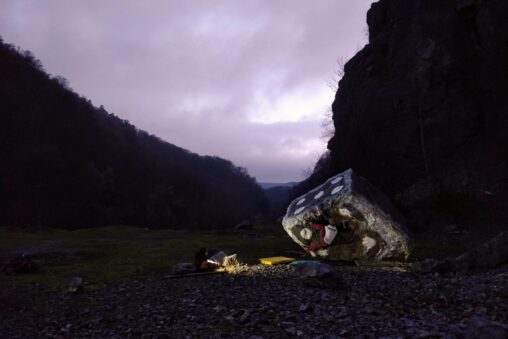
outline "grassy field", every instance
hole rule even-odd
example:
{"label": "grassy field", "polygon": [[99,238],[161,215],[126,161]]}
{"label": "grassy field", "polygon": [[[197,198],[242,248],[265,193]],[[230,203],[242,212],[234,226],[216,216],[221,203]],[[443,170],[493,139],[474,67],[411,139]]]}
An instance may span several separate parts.
{"label": "grassy field", "polygon": [[7,280],[16,283],[43,283],[51,289],[59,289],[64,287],[72,276],[80,276],[87,282],[87,288],[95,289],[134,278],[158,278],[172,273],[173,265],[178,262],[193,262],[194,254],[202,247],[224,250],[228,253],[237,253],[242,262],[257,263],[259,258],[277,255],[286,255],[299,249],[279,227],[271,225],[257,231],[255,237],[244,234],[224,231],[212,232],[194,232],[182,233],[166,230],[151,230],[122,226],[113,226],[91,229],[82,229],[73,231],[59,230],[46,230],[34,232],[25,232],[0,230],[0,262],[4,262],[10,257],[23,251],[31,251],[41,268],[39,273],[28,275],[11,276],[7,277],[1,275],[0,282]]}
{"label": "grassy field", "polygon": [[[262,225],[247,233],[238,233],[231,231],[199,232],[195,231],[184,233],[167,230],[152,230],[123,226],[117,226],[69,231],[63,230],[11,231],[0,228],[0,265],[21,251],[30,251],[41,268],[40,272],[28,275],[8,276],[0,275],[0,284],[7,283],[21,284],[40,283],[52,290],[63,289],[72,277],[79,276],[85,280],[87,289],[100,289],[112,284],[139,278],[147,279],[160,278],[171,273],[175,262],[193,262],[195,252],[202,247],[223,250],[229,253],[237,253],[241,261],[250,264],[258,263],[258,258],[281,255],[300,258],[304,253],[285,233],[279,225]],[[415,247],[409,261],[414,261],[430,257],[440,257],[460,253],[477,244],[479,239],[469,236],[451,236],[427,234],[416,238]],[[398,263],[376,262],[369,265],[389,265]]]}

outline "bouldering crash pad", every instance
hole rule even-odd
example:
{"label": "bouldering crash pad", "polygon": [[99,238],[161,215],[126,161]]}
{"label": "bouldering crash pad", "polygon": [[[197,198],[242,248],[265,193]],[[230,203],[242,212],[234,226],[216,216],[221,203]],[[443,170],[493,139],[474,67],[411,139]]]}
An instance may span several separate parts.
{"label": "bouldering crash pad", "polygon": [[278,256],[276,257],[261,258],[259,259],[261,263],[261,264],[268,265],[272,265],[290,263],[292,262],[296,259],[280,256]]}
{"label": "bouldering crash pad", "polygon": [[312,256],[335,260],[344,260],[349,261],[357,259],[379,260],[388,259],[406,259],[412,247],[412,238],[405,226],[405,220],[397,209],[383,193],[377,189],[365,179],[357,175],[351,169],[330,178],[324,183],[292,201],[282,222],[283,228],[295,242],[304,248],[319,239],[319,233],[310,227],[310,222],[318,222],[335,226],[337,233],[331,244],[325,248],[312,252]]}

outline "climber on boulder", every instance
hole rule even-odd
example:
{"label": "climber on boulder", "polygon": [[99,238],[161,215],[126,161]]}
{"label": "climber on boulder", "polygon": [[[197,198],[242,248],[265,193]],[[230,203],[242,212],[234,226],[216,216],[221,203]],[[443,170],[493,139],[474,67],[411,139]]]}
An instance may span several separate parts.
{"label": "climber on boulder", "polygon": [[[337,234],[337,227],[328,224],[326,226],[320,223],[310,222],[311,228],[319,232],[319,239],[314,242],[304,249],[308,252],[312,252],[330,246],[334,240]],[[312,230],[308,228],[302,229],[300,234],[303,239],[308,240],[312,239]]]}

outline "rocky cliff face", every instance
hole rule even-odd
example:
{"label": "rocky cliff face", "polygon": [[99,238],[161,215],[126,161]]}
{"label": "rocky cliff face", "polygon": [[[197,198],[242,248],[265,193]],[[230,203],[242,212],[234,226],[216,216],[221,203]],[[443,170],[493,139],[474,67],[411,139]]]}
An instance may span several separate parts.
{"label": "rocky cliff face", "polygon": [[351,168],[388,194],[402,208],[413,223],[427,224],[432,222],[432,213],[442,212],[440,218],[444,223],[466,223],[476,216],[494,216],[496,220],[506,205],[508,167],[508,2],[503,0],[382,0],[373,4],[367,15],[369,30],[369,43],[345,65],[345,74],[341,81],[332,106],[335,135],[329,141],[330,159],[321,171],[329,175]]}

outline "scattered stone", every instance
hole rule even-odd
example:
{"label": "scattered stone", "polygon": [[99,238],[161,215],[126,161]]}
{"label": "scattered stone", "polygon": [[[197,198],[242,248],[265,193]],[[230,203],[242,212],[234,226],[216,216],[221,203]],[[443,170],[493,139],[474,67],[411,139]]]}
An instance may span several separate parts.
{"label": "scattered stone", "polygon": [[459,256],[455,260],[458,271],[465,271],[478,268],[492,268],[508,262],[508,231],[506,231],[501,233],[497,236],[469,251]]}
{"label": "scattered stone", "polygon": [[[170,279],[126,282],[120,285],[74,297],[59,293],[49,293],[40,285],[22,291],[7,284],[0,289],[0,332],[3,337],[163,337],[171,333],[171,337],[186,338],[215,337],[252,338],[263,336],[267,338],[299,337],[324,339],[333,335],[337,338],[349,337],[410,338],[463,338],[470,333],[484,333],[495,339],[505,330],[508,311],[508,267],[504,266],[491,271],[465,275],[419,275],[390,268],[334,267],[348,289],[308,289],[305,284],[308,279],[320,282],[329,278],[301,278],[293,265],[269,266],[265,265],[245,266],[229,274],[185,279]],[[33,299],[45,297],[44,304],[51,305],[51,313],[45,308],[33,308]]]}
{"label": "scattered stone", "polygon": [[332,273],[333,269],[330,265],[314,261],[308,261],[310,262],[305,262],[295,266],[296,267],[296,271],[301,277],[316,278],[320,278],[324,276]]}
{"label": "scattered stone", "polygon": [[83,292],[84,288],[84,282],[82,278],[80,277],[72,277],[68,285],[67,290],[69,293],[76,294]]}
{"label": "scattered stone", "polygon": [[296,333],[296,328],[293,326],[287,328],[286,327],[285,332],[290,335],[295,335]]}
{"label": "scattered stone", "polygon": [[448,234],[452,235],[456,235],[461,233],[461,229],[455,224],[450,224],[445,226],[444,227],[444,231]]}
{"label": "scattered stone", "polygon": [[348,316],[348,313],[345,307],[339,307],[335,313],[333,313],[333,316],[338,319],[344,318]]}
{"label": "scattered stone", "polygon": [[503,339],[508,338],[508,327],[504,324],[490,320],[484,316],[482,317],[473,317],[462,322],[461,323],[450,326],[446,337],[458,337],[468,339]]}
{"label": "scattered stone", "polygon": [[249,319],[251,315],[251,312],[247,310],[244,310],[242,314],[240,315],[239,319],[238,319],[241,324],[245,324]]}
{"label": "scattered stone", "polygon": [[413,265],[413,270],[420,273],[434,273],[461,272],[465,272],[474,270],[489,269],[503,264],[508,263],[508,232],[502,232],[497,236],[469,251],[461,255],[454,257],[449,257],[442,260],[428,259],[418,262]]}
{"label": "scattered stone", "polygon": [[310,306],[310,304],[306,303],[305,304],[301,304],[299,307],[299,312],[307,312],[305,311],[309,310]]}
{"label": "scattered stone", "polygon": [[477,317],[473,317],[467,324],[465,339],[504,339],[508,338],[508,326],[505,325],[498,322],[491,321],[485,318]]}

